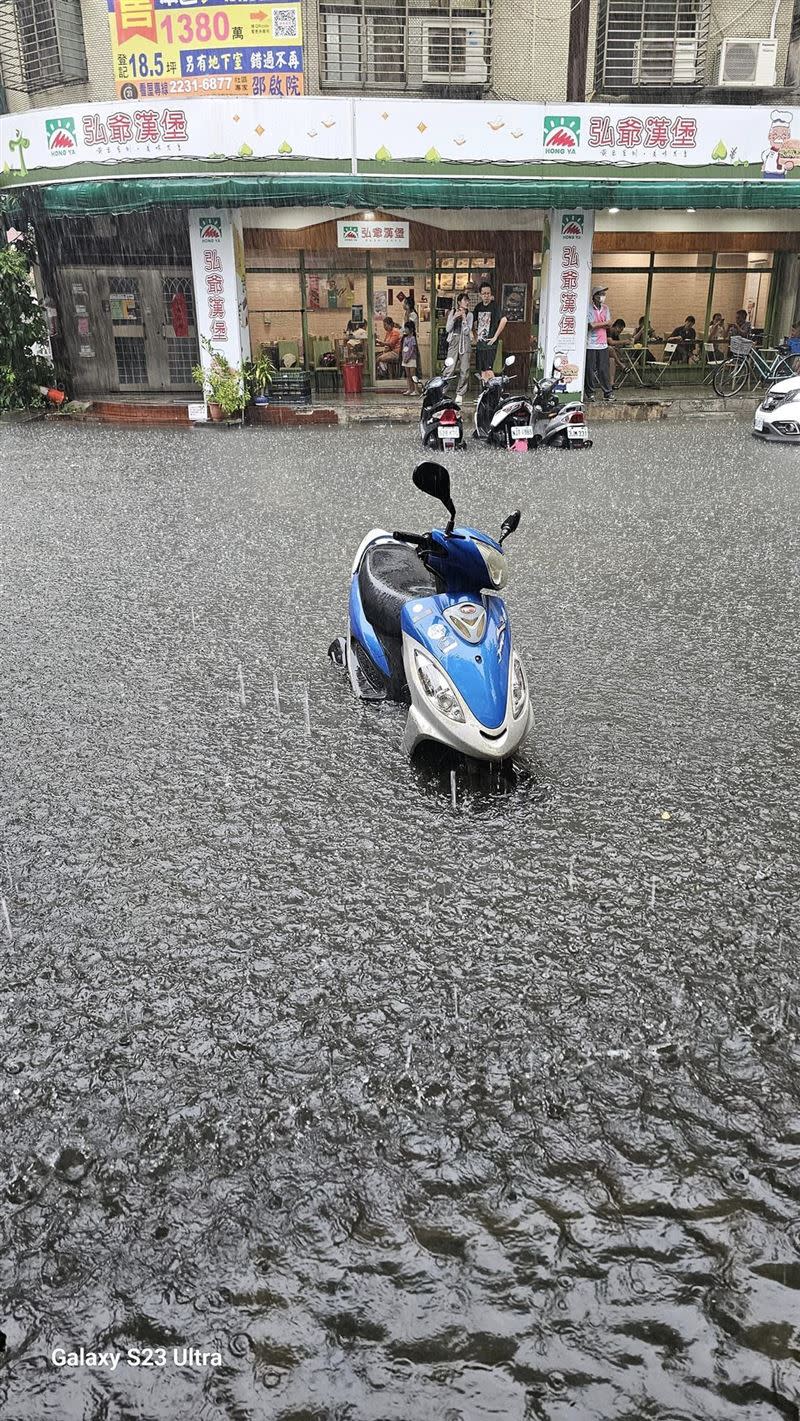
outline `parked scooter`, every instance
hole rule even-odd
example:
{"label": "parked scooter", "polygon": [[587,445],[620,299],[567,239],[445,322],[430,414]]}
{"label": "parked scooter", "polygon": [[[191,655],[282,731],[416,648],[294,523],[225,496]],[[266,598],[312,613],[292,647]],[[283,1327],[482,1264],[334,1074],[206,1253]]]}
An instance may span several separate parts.
{"label": "parked scooter", "polygon": [[423,740],[433,742],[477,760],[495,762],[505,760],[522,744],[528,731],[530,711],[527,681],[519,655],[513,650],[508,612],[500,593],[507,580],[502,542],[520,525],[519,509],[504,520],[499,541],[469,527],[456,527],[447,469],[428,461],[413,470],[414,486],[442,502],[451,516],[445,528],[423,535],[374,529],[362,540],[352,567],[347,634],[333,641],[328,651],[333,663],[347,670],[354,695],[373,702],[389,699],[410,703],[402,745],[409,755]]}
{"label": "parked scooter", "polygon": [[534,427],[534,411],[533,402],[527,394],[510,392],[507,387],[516,376],[506,373],[515,365],[515,356],[508,356],[504,362],[504,373],[493,377],[484,384],[476,404],[473,437],[508,449],[525,450],[536,447],[541,441],[541,436]]}
{"label": "parked scooter", "polygon": [[[533,398],[534,434],[544,446],[566,448],[590,448],[592,444],[585,416],[583,404],[577,400],[561,405],[557,395],[566,387],[556,378],[534,382]],[[556,377],[561,363],[556,360]]]}
{"label": "parked scooter", "polygon": [[424,448],[437,449],[464,448],[463,424],[460,407],[454,398],[447,395],[446,388],[451,378],[455,363],[451,357],[445,361],[441,374],[433,376],[424,387],[420,419],[420,433]]}

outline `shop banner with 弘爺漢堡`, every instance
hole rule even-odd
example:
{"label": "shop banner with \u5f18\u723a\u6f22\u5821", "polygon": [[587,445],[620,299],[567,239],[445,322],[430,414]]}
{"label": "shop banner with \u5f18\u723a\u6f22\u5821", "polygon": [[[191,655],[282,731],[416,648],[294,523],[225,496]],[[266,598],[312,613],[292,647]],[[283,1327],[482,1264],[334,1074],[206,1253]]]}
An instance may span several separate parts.
{"label": "shop banner with \u5f18\u723a\u6f22\u5821", "polygon": [[287,3],[244,4],[231,0],[204,0],[200,3],[169,0],[109,0],[109,19],[116,93],[121,99],[166,98],[300,97],[304,92],[304,75],[301,4],[291,0]]}
{"label": "shop banner with \u5f18\u723a\u6f22\u5821", "polygon": [[723,105],[581,104],[559,106],[497,102],[487,99],[478,102],[360,98],[355,104],[355,156],[360,173],[410,169],[433,176],[444,171],[485,174],[487,165],[506,165],[511,175],[592,176],[592,170],[607,176],[609,165],[627,168],[626,177],[687,172],[691,178],[800,179],[800,108]]}
{"label": "shop banner with \u5f18\u723a\u6f22\u5821", "polygon": [[324,171],[351,170],[351,101],[344,99],[321,100],[304,97],[287,104],[277,99],[216,99],[210,103],[157,99],[26,110],[19,114],[0,116],[0,149],[6,157],[5,177],[11,183],[72,176],[103,178],[108,167],[132,173],[153,171],[154,162],[172,171],[198,172],[198,164],[278,171],[318,168]]}

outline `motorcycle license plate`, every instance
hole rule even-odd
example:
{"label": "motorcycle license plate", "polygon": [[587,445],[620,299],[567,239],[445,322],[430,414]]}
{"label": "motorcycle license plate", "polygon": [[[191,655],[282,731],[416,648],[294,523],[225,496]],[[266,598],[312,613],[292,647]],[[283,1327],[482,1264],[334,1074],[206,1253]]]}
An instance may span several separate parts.
{"label": "motorcycle license plate", "polygon": [[587,432],[585,427],[567,425],[567,439],[581,442],[585,442],[587,438]]}
{"label": "motorcycle license plate", "polygon": [[754,428],[756,432],[763,432],[764,420],[763,415],[760,411],[756,411],[754,419]]}
{"label": "motorcycle license plate", "polygon": [[444,430],[440,428],[439,431],[439,437],[442,443],[446,445],[452,445],[456,443],[458,436],[456,429],[448,430]]}
{"label": "motorcycle license plate", "polygon": [[533,429],[531,425],[525,425],[521,426],[512,426],[511,431],[511,435],[514,440],[528,439],[529,441],[533,436]]}

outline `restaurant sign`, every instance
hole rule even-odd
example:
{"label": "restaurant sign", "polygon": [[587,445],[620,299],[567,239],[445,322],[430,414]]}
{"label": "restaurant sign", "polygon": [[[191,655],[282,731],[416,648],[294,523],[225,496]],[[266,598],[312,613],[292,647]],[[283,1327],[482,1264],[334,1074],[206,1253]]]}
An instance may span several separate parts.
{"label": "restaurant sign", "polygon": [[513,165],[523,170],[534,165],[573,167],[663,165],[704,170],[703,174],[774,180],[800,179],[800,109],[721,105],[571,105],[568,110],[535,104],[362,98],[355,104],[357,162],[384,165],[413,162],[439,169],[456,164],[461,168],[489,162]]}
{"label": "restaurant sign", "polygon": [[386,221],[351,221],[337,222],[338,248],[368,249],[385,248],[409,248],[409,222],[396,220]]}
{"label": "restaurant sign", "polygon": [[570,394],[583,389],[588,310],[592,267],[593,212],[550,210],[545,224],[542,261],[539,341],[542,355],[542,372],[545,377],[558,379]]}
{"label": "restaurant sign", "polygon": [[250,5],[222,0],[108,0],[114,79],[118,97],[129,100],[148,98],[191,99],[245,96],[300,97],[304,91],[301,3],[257,3]]}

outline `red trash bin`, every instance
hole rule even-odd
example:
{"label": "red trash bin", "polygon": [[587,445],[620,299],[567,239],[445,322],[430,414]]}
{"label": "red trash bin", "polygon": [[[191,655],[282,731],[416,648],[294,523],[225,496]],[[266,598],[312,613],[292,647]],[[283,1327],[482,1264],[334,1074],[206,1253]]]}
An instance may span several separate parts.
{"label": "red trash bin", "polygon": [[344,393],[351,394],[358,394],[362,393],[362,372],[363,366],[359,363],[349,363],[345,362],[342,366],[342,376]]}

